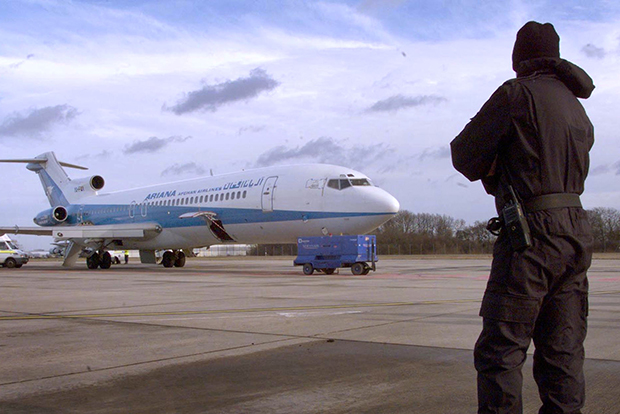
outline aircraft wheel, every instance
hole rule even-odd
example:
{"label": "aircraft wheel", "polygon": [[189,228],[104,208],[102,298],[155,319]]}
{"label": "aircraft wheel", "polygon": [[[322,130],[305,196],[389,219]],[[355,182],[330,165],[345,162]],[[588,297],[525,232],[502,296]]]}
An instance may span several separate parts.
{"label": "aircraft wheel", "polygon": [[99,256],[96,252],[87,258],[87,267],[92,270],[98,268],[100,263]]}
{"label": "aircraft wheel", "polygon": [[356,263],[354,263],[351,267],[351,271],[353,275],[362,275],[365,269],[364,263],[358,262]]}
{"label": "aircraft wheel", "polygon": [[106,251],[107,252],[104,252],[101,258],[100,265],[101,269],[108,269],[110,268],[112,263],[112,259],[110,253]]}
{"label": "aircraft wheel", "polygon": [[314,271],[313,265],[310,263],[305,263],[303,266],[303,273],[306,275],[312,275]]}
{"label": "aircraft wheel", "polygon": [[16,259],[11,258],[7,258],[4,264],[4,267],[9,268],[14,268],[18,265],[17,264],[15,260]]}
{"label": "aircraft wheel", "polygon": [[330,275],[334,274],[335,270],[335,268],[326,268],[325,270],[324,268],[324,273],[328,275]]}
{"label": "aircraft wheel", "polygon": [[179,251],[176,259],[174,262],[174,266],[177,267],[184,267],[184,266],[186,262],[186,256],[184,252],[180,251]]}
{"label": "aircraft wheel", "polygon": [[173,267],[176,259],[175,254],[171,251],[165,251],[163,255],[162,262],[163,266],[167,268]]}

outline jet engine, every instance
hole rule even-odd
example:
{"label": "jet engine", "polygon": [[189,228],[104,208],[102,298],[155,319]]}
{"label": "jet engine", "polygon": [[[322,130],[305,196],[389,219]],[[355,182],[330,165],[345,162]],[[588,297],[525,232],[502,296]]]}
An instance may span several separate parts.
{"label": "jet engine", "polygon": [[63,206],[58,206],[54,208],[46,210],[38,214],[33,220],[37,225],[42,226],[52,226],[60,224],[66,221],[69,215],[67,209]]}
{"label": "jet engine", "polygon": [[104,178],[99,175],[95,175],[93,176],[84,178],[76,179],[71,179],[66,185],[68,191],[75,194],[94,193],[100,190],[104,187],[105,182]]}

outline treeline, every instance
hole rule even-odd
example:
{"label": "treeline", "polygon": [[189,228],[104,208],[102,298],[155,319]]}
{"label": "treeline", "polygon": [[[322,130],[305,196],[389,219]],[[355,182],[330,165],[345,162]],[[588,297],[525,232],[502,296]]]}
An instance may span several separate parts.
{"label": "treeline", "polygon": [[[377,237],[378,255],[385,255],[462,254],[469,254],[492,253],[493,245],[496,237],[486,230],[487,222],[477,221],[472,225],[467,225],[464,220],[458,219],[445,215],[422,213],[414,213],[404,210],[399,212],[396,216],[373,232]],[[612,208],[596,208],[587,211],[594,237],[594,252],[620,252],[620,211]],[[296,245],[257,245],[247,254],[256,255],[296,255]]]}
{"label": "treeline", "polygon": [[413,213],[403,209],[392,219],[373,232],[377,237],[378,254],[456,254],[479,253],[490,253],[495,239],[493,235],[486,230],[486,222],[476,222],[472,225],[466,225],[465,221],[444,215],[425,213]]}
{"label": "treeline", "polygon": [[597,208],[587,211],[594,236],[594,252],[616,252],[620,251],[620,211],[613,208]]}
{"label": "treeline", "polygon": [[[486,222],[476,222],[472,225],[467,225],[464,221],[444,215],[421,213],[415,214],[403,209],[394,218],[380,227],[373,233],[377,235],[377,242],[382,254],[443,254],[492,253],[492,247],[496,237],[486,230]],[[587,211],[594,238],[594,252],[618,252],[620,248],[620,211],[612,208],[595,208]]]}

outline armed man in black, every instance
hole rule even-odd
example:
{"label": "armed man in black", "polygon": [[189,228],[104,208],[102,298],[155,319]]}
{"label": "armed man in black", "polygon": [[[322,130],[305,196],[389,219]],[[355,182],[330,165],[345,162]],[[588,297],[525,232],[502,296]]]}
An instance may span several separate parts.
{"label": "armed man in black", "polygon": [[559,57],[559,36],[552,25],[529,22],[519,30],[513,52],[513,68],[518,76],[499,87],[478,113],[450,145],[454,167],[472,181],[481,180],[487,192],[494,196],[499,218],[489,224],[500,230],[494,249],[491,273],[479,313],[483,318],[483,329],[474,349],[475,365],[478,375],[478,413],[522,413],[522,369],[531,340],[535,343],[534,372],[542,403],[539,413],[580,413],[585,401],[585,386],[583,370],[588,304],[588,284],[586,272],[591,262],[592,233],[580,200],[589,166],[589,153],[594,141],[593,126],[577,98],[588,98],[594,89],[591,78],[579,67]]}

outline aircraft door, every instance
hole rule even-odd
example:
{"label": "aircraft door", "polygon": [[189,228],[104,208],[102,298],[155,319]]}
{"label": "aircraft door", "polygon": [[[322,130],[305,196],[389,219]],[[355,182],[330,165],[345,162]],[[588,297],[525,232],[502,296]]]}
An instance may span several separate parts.
{"label": "aircraft door", "polygon": [[275,189],[276,189],[276,182],[278,178],[277,176],[273,176],[267,178],[263,187],[262,194],[262,211],[266,213],[267,212],[272,212],[274,208],[273,205]]}
{"label": "aircraft door", "polygon": [[134,219],[136,210],[137,203],[134,201],[132,201],[130,205],[129,212],[129,217]]}

